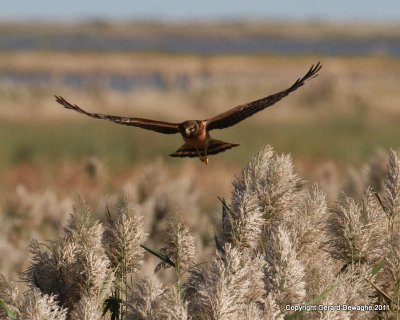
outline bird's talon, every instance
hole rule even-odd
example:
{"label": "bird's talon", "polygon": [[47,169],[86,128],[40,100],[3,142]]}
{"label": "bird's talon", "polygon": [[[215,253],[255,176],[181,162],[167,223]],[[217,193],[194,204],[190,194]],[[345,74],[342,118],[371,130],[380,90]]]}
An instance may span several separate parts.
{"label": "bird's talon", "polygon": [[203,156],[201,158],[200,156],[200,161],[206,164],[207,166],[208,164],[208,157],[204,156],[206,157]]}

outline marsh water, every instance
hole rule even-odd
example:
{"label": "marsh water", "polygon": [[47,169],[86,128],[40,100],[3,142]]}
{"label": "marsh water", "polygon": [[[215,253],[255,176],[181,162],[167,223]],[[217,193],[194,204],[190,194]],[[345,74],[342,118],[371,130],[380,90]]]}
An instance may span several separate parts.
{"label": "marsh water", "polygon": [[[3,30],[0,34],[0,52],[27,52],[31,51],[42,52],[93,52],[100,53],[123,52],[127,53],[156,52],[179,54],[213,55],[234,54],[256,55],[261,54],[282,55],[287,56],[312,55],[317,57],[330,56],[367,56],[400,57],[400,39],[388,37],[348,38],[296,38],[263,36],[257,35],[233,37],[198,35],[200,36],[181,36],[174,34],[164,34],[160,36],[153,34],[142,35],[138,34],[128,35],[94,33],[46,33],[41,35],[25,32],[10,33]],[[0,81],[18,85],[48,85],[54,83],[72,87],[93,86],[105,86],[118,91],[128,91],[144,87],[162,90],[172,84],[163,80],[163,75],[158,73],[121,75],[122,74],[110,74],[96,75],[83,73],[56,75],[46,72],[28,72],[0,69]],[[175,80],[174,86],[183,89],[187,87],[189,79],[183,75]]]}
{"label": "marsh water", "polygon": [[32,34],[13,34],[2,32],[0,36],[0,51],[30,51],[34,50],[83,52],[87,51],[104,52],[149,52],[190,53],[203,55],[224,54],[261,54],[302,55],[310,54],[336,56],[347,55],[386,55],[400,57],[400,39],[385,37],[375,37],[358,39],[350,38],[303,39],[285,38],[280,38],[269,36],[244,36],[234,37],[212,36],[182,36],[171,34],[156,36],[154,34],[129,36],[76,33],[68,34],[50,34],[39,36]]}

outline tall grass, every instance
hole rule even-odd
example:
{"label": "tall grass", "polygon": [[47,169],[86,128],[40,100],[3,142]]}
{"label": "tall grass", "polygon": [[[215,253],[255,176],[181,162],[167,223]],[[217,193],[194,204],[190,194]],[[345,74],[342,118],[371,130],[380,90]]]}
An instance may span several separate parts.
{"label": "tall grass", "polygon": [[[230,204],[221,198],[221,224],[214,238],[214,253],[199,259],[196,241],[186,224],[186,217],[170,219],[163,230],[152,229],[162,241],[159,250],[146,242],[147,236],[140,207],[132,201],[141,197],[122,194],[114,207],[107,210],[107,220],[103,223],[94,220],[89,208],[84,202],[76,205],[60,238],[44,243],[32,240],[29,246],[32,256],[31,262],[21,278],[29,288],[22,294],[4,277],[0,278],[0,312],[4,319],[102,319],[195,319],[395,319],[400,317],[400,254],[399,237],[400,161],[396,152],[390,152],[385,173],[379,190],[363,186],[363,192],[352,197],[343,193],[329,207],[324,194],[317,185],[308,186],[295,172],[290,156],[277,154],[268,145],[251,161],[233,181]],[[169,277],[143,275],[142,265],[151,255],[158,259],[157,274],[163,274],[173,270]],[[319,308],[339,305],[341,310],[325,311]],[[364,308],[360,311],[347,310],[344,306]],[[144,184],[142,194],[151,192]],[[190,202],[186,210],[191,211]]]}

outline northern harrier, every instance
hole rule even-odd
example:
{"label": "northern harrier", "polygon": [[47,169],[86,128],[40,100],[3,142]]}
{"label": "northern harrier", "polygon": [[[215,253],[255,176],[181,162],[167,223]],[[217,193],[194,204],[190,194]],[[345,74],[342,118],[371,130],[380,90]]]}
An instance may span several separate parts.
{"label": "northern harrier", "polygon": [[119,124],[138,127],[164,134],[173,134],[180,133],[185,143],[176,151],[169,156],[176,157],[199,157],[202,162],[208,164],[208,155],[214,155],[232,148],[238,146],[238,144],[232,144],[217,140],[210,137],[209,131],[216,129],[223,129],[234,125],[260,111],[274,104],[305,84],[305,81],[309,80],[317,76],[321,66],[319,62],[315,66],[313,64],[308,72],[301,78],[297,79],[292,86],[284,90],[269,96],[244,104],[238,106],[211,118],[204,120],[189,120],[179,123],[174,123],[138,118],[115,116],[88,112],[75,105],[71,104],[62,97],[56,96],[56,101],[68,109],[74,110],[81,113],[94,118],[108,120]]}

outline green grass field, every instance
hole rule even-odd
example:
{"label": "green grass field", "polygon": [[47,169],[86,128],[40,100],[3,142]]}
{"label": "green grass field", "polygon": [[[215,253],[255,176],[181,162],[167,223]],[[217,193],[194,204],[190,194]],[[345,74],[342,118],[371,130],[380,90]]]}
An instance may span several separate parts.
{"label": "green grass field", "polygon": [[[1,158],[0,167],[2,171],[23,164],[38,164],[49,167],[58,166],[61,161],[72,161],[81,160],[91,156],[95,156],[106,161],[113,168],[127,167],[146,162],[160,156],[170,164],[187,161],[193,161],[193,159],[173,159],[167,156],[183,143],[179,135],[169,136],[92,120],[46,123],[7,121],[3,122],[0,128],[0,148]],[[396,120],[386,121],[384,127],[368,123],[360,117],[347,118],[342,117],[299,122],[291,121],[275,123],[268,121],[264,125],[257,121],[248,120],[238,126],[221,131],[212,131],[212,137],[240,144],[240,146],[225,153],[211,158],[211,163],[229,162],[233,164],[242,165],[265,144],[272,144],[278,152],[291,153],[296,158],[320,161],[330,159],[342,165],[351,164],[360,164],[366,161],[377,147],[390,148],[399,148],[400,128]]]}

